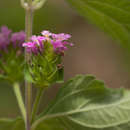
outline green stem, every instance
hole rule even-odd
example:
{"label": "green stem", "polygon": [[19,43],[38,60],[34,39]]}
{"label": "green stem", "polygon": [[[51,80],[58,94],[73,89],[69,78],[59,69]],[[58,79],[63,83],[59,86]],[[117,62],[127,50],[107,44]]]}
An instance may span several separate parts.
{"label": "green stem", "polygon": [[[26,112],[26,118],[27,116],[26,120],[26,124],[25,122],[26,126],[26,130],[31,130],[31,111],[32,103],[31,99],[32,95],[32,84],[27,81],[26,80],[25,78],[25,96]],[[33,17],[32,2],[32,0],[28,0],[27,2],[28,4],[28,8],[26,9],[26,13],[25,26],[26,38],[26,42],[29,42],[30,40],[31,35],[32,37],[32,33]],[[26,60],[27,64],[30,64],[31,60],[30,61],[30,56],[25,49],[25,62]]]}
{"label": "green stem", "polygon": [[19,107],[21,111],[21,113],[23,117],[24,121],[26,121],[26,113],[25,106],[23,101],[22,96],[20,89],[20,87],[18,83],[14,83],[13,88],[15,94]]}
{"label": "green stem", "polygon": [[25,97],[26,111],[26,118],[27,116],[26,121],[26,130],[31,130],[30,126],[31,128],[31,108],[32,104],[31,100],[32,94],[32,88],[31,84],[26,82],[25,87],[26,85],[25,92]]}
{"label": "green stem", "polygon": [[34,102],[32,113],[32,116],[31,125],[34,121],[39,107],[40,101],[40,100],[42,96],[44,89],[43,88],[39,88],[38,92],[37,93],[36,98]]}
{"label": "green stem", "polygon": [[[34,7],[33,7],[34,5],[33,4],[34,0],[27,0],[26,3],[27,1],[26,7],[23,0],[21,0],[22,4],[24,7],[26,11],[25,26],[26,38],[26,42],[29,42],[30,40],[31,35],[32,37],[32,33],[33,19],[33,13]],[[31,101],[32,95],[32,84],[30,83],[25,79],[25,97],[26,113],[26,124],[25,122],[26,126],[26,130],[31,130],[31,109],[32,105]],[[31,60],[31,58],[29,57],[31,57],[27,52],[25,49],[25,60],[27,64],[30,64]],[[41,5],[40,6],[41,8]]]}

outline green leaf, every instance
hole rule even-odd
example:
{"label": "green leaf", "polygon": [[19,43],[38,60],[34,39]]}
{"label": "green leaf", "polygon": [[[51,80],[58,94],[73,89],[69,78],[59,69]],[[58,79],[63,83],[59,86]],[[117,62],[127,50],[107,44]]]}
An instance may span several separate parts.
{"label": "green leaf", "polygon": [[130,92],[127,91],[123,89],[117,89],[113,90],[113,89],[106,88],[103,82],[95,79],[95,77],[91,76],[87,76],[79,75],[72,79],[66,83],[64,85],[60,90],[55,99],[48,107],[38,118],[34,123],[32,126],[32,130],[34,130],[36,126],[40,123],[45,123],[43,122],[47,119],[59,119],[60,117],[60,121],[63,122],[63,123],[67,130],[126,130],[130,129]]}
{"label": "green leaf", "polygon": [[130,0],[67,0],[72,6],[73,7],[83,16],[89,20],[93,23],[95,24],[105,32],[111,36],[120,43],[127,48],[130,49],[130,13]]}

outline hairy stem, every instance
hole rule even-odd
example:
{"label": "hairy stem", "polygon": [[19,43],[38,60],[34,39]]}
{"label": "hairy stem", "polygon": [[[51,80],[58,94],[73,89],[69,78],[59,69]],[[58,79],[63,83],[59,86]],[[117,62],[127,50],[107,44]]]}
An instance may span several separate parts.
{"label": "hairy stem", "polygon": [[23,101],[22,96],[20,89],[20,87],[18,83],[14,83],[13,88],[17,101],[22,115],[25,122],[26,120],[26,113],[25,106]]}
{"label": "hairy stem", "polygon": [[[31,100],[32,94],[32,87],[31,83],[29,83],[25,78],[25,95],[26,111],[26,118],[27,116],[26,121],[26,130],[31,130],[31,110],[32,104]],[[33,16],[33,11],[31,6],[32,4],[32,0],[28,0],[27,2],[28,4],[28,8],[26,9],[26,13],[25,26],[26,38],[26,42],[27,42],[29,41],[31,36],[32,36],[32,32]],[[27,63],[28,64],[31,62],[30,57],[30,56],[25,49],[25,60]]]}
{"label": "hairy stem", "polygon": [[35,118],[36,115],[39,107],[41,97],[42,97],[44,90],[43,88],[39,88],[38,92],[37,93],[36,98],[34,102],[32,113],[32,117],[31,124],[34,122]]}

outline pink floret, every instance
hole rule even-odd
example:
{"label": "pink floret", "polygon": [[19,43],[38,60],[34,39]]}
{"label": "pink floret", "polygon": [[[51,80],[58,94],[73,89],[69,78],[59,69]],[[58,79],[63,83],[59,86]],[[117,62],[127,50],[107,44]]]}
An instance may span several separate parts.
{"label": "pink floret", "polygon": [[31,40],[31,42],[25,43],[24,42],[23,47],[25,47],[29,53],[31,52],[37,54],[39,51],[40,53],[44,51],[44,43],[47,42],[51,43],[53,47],[55,52],[59,54],[62,53],[68,49],[68,46],[73,46],[73,43],[71,43],[67,40],[72,37],[70,36],[72,35],[62,33],[58,34],[55,34],[45,30],[46,31],[42,31],[42,36],[35,36],[37,35],[32,36],[30,40]]}

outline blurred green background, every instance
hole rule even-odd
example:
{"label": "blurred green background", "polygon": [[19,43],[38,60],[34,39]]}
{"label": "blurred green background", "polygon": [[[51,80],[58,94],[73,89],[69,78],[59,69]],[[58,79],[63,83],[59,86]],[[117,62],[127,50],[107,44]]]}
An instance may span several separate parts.
{"label": "blurred green background", "polygon": [[[75,46],[68,51],[64,58],[65,70],[65,78],[66,80],[73,76],[77,74],[92,74],[96,75],[98,79],[104,80],[108,87],[125,87],[129,88],[130,84],[130,79],[129,81],[130,73],[130,67],[129,59],[130,57],[129,52],[127,52],[118,44],[109,37],[107,36],[97,28],[89,23],[85,21],[85,19],[79,16],[75,10],[71,9],[69,5],[63,0],[48,0],[42,9],[35,12],[34,19],[34,24],[33,33],[37,34],[43,30],[49,30],[53,32],[59,33],[63,32],[72,34],[72,40]],[[24,14],[24,9],[21,8],[20,4],[20,0],[4,0],[0,2],[0,26],[6,25],[14,31],[24,30],[24,21],[25,21],[24,17],[25,13]],[[19,114],[19,112],[11,86],[5,83],[0,83],[0,117],[14,117]],[[59,87],[54,87],[48,91],[45,96],[47,99],[42,102],[41,110],[55,94]]]}

